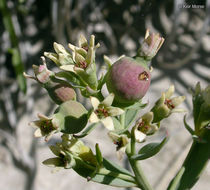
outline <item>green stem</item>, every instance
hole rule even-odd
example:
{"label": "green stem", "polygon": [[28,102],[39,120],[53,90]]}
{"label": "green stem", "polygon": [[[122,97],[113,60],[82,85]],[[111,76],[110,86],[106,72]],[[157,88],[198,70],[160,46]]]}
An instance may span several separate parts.
{"label": "green stem", "polygon": [[203,135],[204,140],[205,138],[209,142],[203,143],[199,143],[201,142],[194,141],[186,158],[181,168],[173,179],[169,185],[168,190],[182,190],[191,189],[193,186],[198,180],[202,172],[205,168],[208,162],[210,155],[210,131],[208,130],[207,129]]}
{"label": "green stem", "polygon": [[20,49],[19,51],[18,39],[16,35],[12,20],[11,15],[7,6],[7,4],[5,0],[0,0],[0,10],[3,18],[3,22],[6,30],[7,30],[9,34],[12,47],[12,49],[10,49],[10,53],[12,54],[12,63],[15,70],[16,75],[19,86],[21,90],[25,93],[26,91],[26,81],[23,75],[24,67],[21,56]]}
{"label": "green stem", "polygon": [[136,181],[138,185],[139,188],[143,190],[152,190],[152,188],[148,181],[147,180],[140,165],[139,161],[131,159],[130,157],[129,160],[129,161],[135,175]]}
{"label": "green stem", "polygon": [[151,190],[153,189],[149,183],[143,172],[142,167],[141,169],[140,162],[137,160],[131,159],[131,156],[135,155],[136,151],[135,146],[135,139],[132,135],[131,140],[130,146],[131,147],[127,148],[126,153],[127,153],[129,162],[135,175],[135,177],[138,187],[143,190]]}

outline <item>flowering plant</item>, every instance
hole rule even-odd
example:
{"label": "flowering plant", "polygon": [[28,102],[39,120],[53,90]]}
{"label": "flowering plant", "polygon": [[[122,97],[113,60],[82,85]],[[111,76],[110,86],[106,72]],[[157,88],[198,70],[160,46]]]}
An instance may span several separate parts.
{"label": "flowering plant", "polygon": [[[72,169],[81,176],[98,183],[119,187],[136,187],[146,190],[151,190],[152,188],[144,175],[140,165],[140,161],[151,157],[158,153],[168,140],[168,135],[165,135],[161,142],[155,143],[148,143],[136,152],[136,143],[147,142],[147,137],[155,134],[161,126],[161,122],[172,114],[178,112],[185,112],[180,108],[176,108],[185,100],[185,96],[172,97],[175,89],[172,84],[167,91],[162,93],[161,97],[157,100],[154,106],[146,113],[142,115],[141,111],[147,104],[141,101],[149,88],[151,79],[151,69],[149,66],[151,60],[156,54],[163,44],[164,40],[159,34],[150,33],[147,29],[145,37],[135,57],[122,56],[114,63],[105,55],[104,60],[107,65],[107,72],[98,79],[96,67],[95,52],[100,47],[99,43],[95,45],[95,38],[92,34],[89,42],[84,36],[80,36],[78,46],[69,44],[70,52],[64,48],[61,44],[54,43],[55,53],[45,51],[44,56],[53,61],[58,67],[60,71],[56,73],[48,69],[46,61],[42,56],[43,65],[37,66],[33,66],[35,76],[25,75],[25,77],[33,79],[42,85],[47,91],[52,99],[58,106],[53,115],[48,117],[38,113],[39,119],[29,124],[38,128],[35,132],[35,137],[45,137],[46,142],[56,133],[61,133],[61,141],[49,147],[55,157],[47,159],[43,162],[45,165],[68,169]],[[209,148],[210,142],[210,134],[209,130],[210,120],[210,106],[209,102],[210,96],[210,86],[202,91],[199,83],[197,84],[193,96],[195,131],[184,121],[186,127],[192,135],[194,140],[192,150],[189,154],[183,166],[167,189],[186,189],[191,187],[197,180],[201,170],[207,162],[210,154]],[[133,173],[104,157],[98,143],[95,144],[95,151],[91,150],[81,139],[86,136],[97,127],[100,122],[106,129],[111,141],[116,145],[117,158],[121,160],[123,156],[127,156],[128,160],[133,171]],[[87,108],[77,100],[78,92],[92,103],[92,108]],[[102,90],[102,86],[106,86],[109,92],[108,96],[103,95]],[[199,151],[201,162],[192,157]],[[195,170],[189,171],[192,164]],[[195,161],[198,165],[191,163]]]}

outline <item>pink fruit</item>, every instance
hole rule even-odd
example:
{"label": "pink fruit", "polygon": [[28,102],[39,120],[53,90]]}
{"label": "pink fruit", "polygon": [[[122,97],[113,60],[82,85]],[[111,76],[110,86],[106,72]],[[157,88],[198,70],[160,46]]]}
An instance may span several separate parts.
{"label": "pink fruit", "polygon": [[151,76],[150,73],[148,66],[144,63],[143,59],[135,59],[128,57],[123,57],[112,65],[108,73],[106,83],[109,92],[111,93],[111,92],[115,94],[115,101],[121,104],[131,104],[143,98],[147,91],[150,85]]}

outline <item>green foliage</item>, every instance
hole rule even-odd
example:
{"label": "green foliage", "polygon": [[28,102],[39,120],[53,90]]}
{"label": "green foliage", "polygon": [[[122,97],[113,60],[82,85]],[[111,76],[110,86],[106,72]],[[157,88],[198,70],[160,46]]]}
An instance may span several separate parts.
{"label": "green foliage", "polygon": [[132,159],[139,160],[143,160],[151,157],[158,153],[165,144],[167,142],[168,138],[169,137],[165,137],[161,142],[157,143],[150,143],[144,146],[139,150],[138,154],[131,157]]}
{"label": "green foliage", "polygon": [[72,134],[77,133],[83,130],[87,123],[88,119],[88,115],[87,111],[84,107],[83,105],[78,102],[70,100],[70,101],[65,102],[58,107],[60,108],[57,109],[53,119],[54,121],[59,127],[63,133]]}

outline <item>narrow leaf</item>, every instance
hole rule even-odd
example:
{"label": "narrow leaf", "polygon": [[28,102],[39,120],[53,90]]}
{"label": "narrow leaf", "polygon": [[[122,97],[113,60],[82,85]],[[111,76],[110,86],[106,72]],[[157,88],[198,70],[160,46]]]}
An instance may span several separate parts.
{"label": "narrow leaf", "polygon": [[137,160],[143,160],[151,157],[158,153],[166,142],[167,142],[168,138],[169,137],[165,137],[160,143],[150,143],[141,148],[137,155],[132,156],[131,158]]}
{"label": "narrow leaf", "polygon": [[99,165],[101,165],[103,161],[102,153],[101,153],[98,143],[95,145],[96,153],[96,158]]}
{"label": "narrow leaf", "polygon": [[121,130],[123,129],[121,124],[120,124],[119,120],[114,117],[112,117],[113,122],[115,130],[118,130],[116,131]]}
{"label": "narrow leaf", "polygon": [[124,168],[123,168],[119,165],[107,159],[103,158],[103,165],[106,169],[111,171],[114,172],[125,174],[131,176],[133,175],[129,172],[129,171]]}
{"label": "narrow leaf", "polygon": [[186,114],[184,117],[184,123],[185,127],[191,135],[194,135],[194,132],[192,128],[187,124],[186,119]]}
{"label": "narrow leaf", "polygon": [[[81,176],[89,180],[99,183],[117,187],[135,187],[136,185],[135,178],[132,176],[117,172],[117,169],[115,173],[111,170],[109,170],[106,168],[99,169],[98,172],[95,167],[88,165],[81,160],[80,159],[76,159],[76,164],[73,168],[75,172],[76,172]],[[103,158],[103,165],[106,164],[106,160],[105,163]],[[110,168],[114,168],[116,167],[112,167]]]}
{"label": "narrow leaf", "polygon": [[51,167],[63,167],[64,165],[64,163],[62,159],[58,157],[54,157],[56,158],[51,158],[47,159],[42,162],[43,164],[48,166]]}
{"label": "narrow leaf", "polygon": [[125,118],[125,125],[127,129],[135,120],[139,112],[139,110],[131,109],[130,109],[126,111]]}
{"label": "narrow leaf", "polygon": [[136,187],[136,184],[134,179],[131,181],[124,180],[116,176],[116,177],[111,175],[113,175],[110,171],[110,175],[96,174],[92,179],[91,177],[91,181],[93,181],[99,183],[108,185],[116,187]]}
{"label": "narrow leaf", "polygon": [[55,74],[57,75],[55,76],[63,78],[70,82],[71,83],[73,83],[77,86],[86,86],[85,82],[84,84],[83,82],[77,74],[69,71],[70,72],[63,71],[61,71]]}
{"label": "narrow leaf", "polygon": [[83,133],[76,135],[75,133],[74,137],[78,138],[82,138],[86,136],[92,132],[95,128],[98,123],[94,123],[92,124],[84,129],[85,130],[81,132]]}

